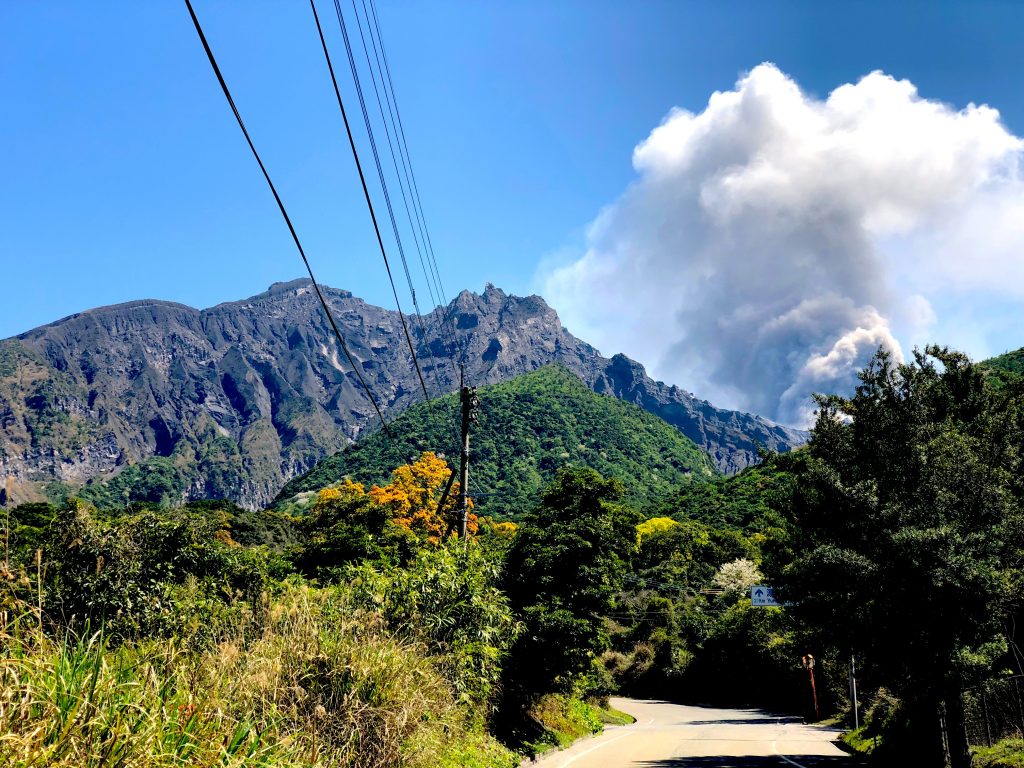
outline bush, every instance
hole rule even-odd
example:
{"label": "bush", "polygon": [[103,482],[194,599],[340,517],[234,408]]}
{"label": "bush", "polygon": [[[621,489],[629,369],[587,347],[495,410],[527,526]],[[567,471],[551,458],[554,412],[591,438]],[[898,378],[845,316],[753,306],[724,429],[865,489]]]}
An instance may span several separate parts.
{"label": "bush", "polygon": [[464,702],[485,703],[494,697],[501,675],[501,665],[508,650],[520,631],[520,626],[514,619],[506,597],[496,586],[500,573],[499,561],[475,543],[450,540],[447,544],[421,551],[407,568],[380,570],[368,564],[351,568],[348,572],[358,603],[365,608],[380,612],[391,629],[405,636],[421,640],[438,659],[440,668]]}
{"label": "bush", "polygon": [[1008,739],[999,742],[989,748],[975,748],[974,753],[974,765],[978,768],[1024,768],[1024,739]]}
{"label": "bush", "polygon": [[73,499],[54,518],[43,542],[45,595],[44,607],[47,618],[54,626],[103,627],[109,638],[121,638],[181,634],[181,621],[195,619],[194,625],[206,636],[214,639],[218,628],[226,623],[225,610],[251,614],[260,604],[270,584],[285,575],[288,564],[265,549],[243,549],[233,542],[219,519],[182,510],[162,512],[145,511],[111,521],[102,519],[90,504]]}
{"label": "bush", "polygon": [[88,768],[128,764],[136,768],[176,768],[182,765],[261,766],[287,768],[316,764],[365,768],[435,768],[451,766],[515,766],[516,758],[478,730],[467,728],[467,713],[420,644],[392,637],[373,616],[358,613],[345,589],[317,590],[291,584],[269,608],[266,622],[258,633],[239,628],[235,635],[199,652],[171,640],[130,641],[111,648],[103,635],[64,635],[56,641],[38,632],[34,620],[17,619],[0,631],[0,755],[14,768],[43,764],[55,768]]}

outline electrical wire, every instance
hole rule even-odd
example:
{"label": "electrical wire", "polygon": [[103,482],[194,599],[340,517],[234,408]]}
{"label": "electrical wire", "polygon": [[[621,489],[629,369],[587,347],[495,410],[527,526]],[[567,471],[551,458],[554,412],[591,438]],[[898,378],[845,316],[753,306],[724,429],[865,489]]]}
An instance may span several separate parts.
{"label": "electrical wire", "polygon": [[[351,73],[359,101],[365,127],[373,155],[378,177],[385,200],[392,229],[417,313],[417,318],[421,318],[413,284],[392,203],[381,161],[360,78],[353,51],[353,47],[343,12],[339,0],[334,0],[335,11],[345,47]],[[341,109],[353,154],[360,169],[360,177],[366,191],[366,183],[352,138],[352,133],[331,61],[330,56],[316,10],[314,0],[310,0],[324,52],[332,79],[339,105]],[[367,63],[370,68],[379,108],[387,131],[387,125],[376,84],[376,80],[369,57],[369,50],[362,32],[362,26],[356,9],[357,20],[359,24],[360,36],[366,55]],[[461,444],[461,437],[457,427],[453,424],[455,444]],[[437,376],[436,364],[433,369],[436,384],[441,389]],[[397,162],[394,155],[393,146],[391,146],[393,161],[397,170]],[[374,223],[380,241],[380,235],[375,214]],[[397,293],[392,279],[392,287],[397,301]],[[424,391],[428,403],[432,403],[428,394]],[[425,342],[426,333],[424,328],[422,333]],[[367,203],[372,207],[367,192]],[[390,146],[390,132],[387,133]],[[383,254],[383,243],[381,245]],[[389,279],[391,274],[389,268]]]}
{"label": "electrical wire", "polygon": [[339,344],[359,382],[377,414],[382,427],[390,440],[393,436],[380,408],[369,387],[361,373],[339,330],[332,312],[324,297],[296,231],[279,194],[253,142],[232,96],[192,5],[191,0],[185,0],[189,13],[212,68],[252,153],[257,162],[277,204],[305,266],[318,298]]}
{"label": "electrical wire", "polygon": [[464,368],[466,364],[468,343],[464,337],[462,345],[459,345],[457,329],[452,316],[454,309],[448,301],[441,278],[433,245],[422,204],[422,200],[411,158],[392,78],[386,49],[380,27],[375,1],[369,0],[369,5],[384,67],[383,80],[386,76],[388,88],[391,94],[391,100],[394,104],[396,131],[400,138],[400,150],[403,154],[403,166],[407,168],[417,219],[422,229],[422,238],[426,245],[438,295],[442,301],[442,320],[447,322],[459,356],[460,365]]}
{"label": "electrical wire", "polygon": [[[402,310],[390,265],[369,191],[347,115],[316,8],[314,0],[310,0],[311,7],[341,114],[364,194],[396,304],[403,330],[413,362],[425,398],[428,402],[432,399],[427,389],[404,314]],[[378,157],[377,162],[379,172],[380,166]],[[348,44],[346,32],[346,48]],[[377,153],[374,147],[375,158]],[[390,201],[388,205],[390,212]]]}
{"label": "electrical wire", "polygon": [[[406,138],[375,5],[371,2],[367,12],[366,0],[361,1],[370,43],[368,47],[356,0],[351,0],[373,87],[406,212],[430,295],[435,304],[437,336],[444,346],[452,345],[446,351],[458,380],[459,390],[468,385],[466,373],[467,341],[464,337],[461,346],[453,317],[455,307],[447,301],[423,212],[422,202],[412,165]],[[372,146],[376,157],[376,145],[372,137],[372,128],[367,117],[357,69],[354,65],[339,0],[334,0],[339,23],[346,43],[352,69]],[[379,90],[373,63],[369,58],[372,47],[381,86]],[[383,89],[388,115],[385,116],[380,94]],[[388,116],[396,139],[393,144],[388,126]],[[390,200],[387,194],[384,179],[381,174],[381,181],[390,210]],[[408,198],[412,199],[416,225],[410,212]],[[398,167],[400,159],[405,178],[404,185]],[[407,268],[406,273],[415,302],[415,294]],[[456,444],[461,443],[461,437],[455,429]],[[437,290],[436,296],[431,287],[431,275]],[[430,265],[429,271],[424,261],[424,250]],[[399,247],[405,265],[404,250]],[[396,241],[401,242],[395,227]],[[443,300],[443,306],[438,303],[437,296]],[[396,143],[398,147],[398,159],[395,153]],[[417,225],[420,233],[417,237]]]}
{"label": "electrical wire", "polygon": [[[405,170],[405,159],[400,146],[397,155],[395,149],[398,138],[391,101],[384,83],[384,74],[381,68],[377,45],[368,16],[366,25],[370,35],[370,41],[368,45],[356,1],[352,0],[352,6],[381,121],[384,127],[387,146],[398,183],[403,205],[420,263],[427,281],[427,289],[433,303],[437,305],[437,299],[427,271],[427,265],[410,204],[411,188],[407,194],[402,172],[399,168],[399,156]],[[420,330],[423,348],[427,350],[427,334],[412,277],[409,268],[399,229],[396,223],[386,180],[378,161],[377,165],[379,178],[388,205],[392,228],[402,262]],[[352,73],[360,98],[367,130],[373,150],[377,151],[372,125],[367,115],[357,68],[353,68]],[[442,390],[437,374],[438,367],[435,362],[433,369],[435,384]],[[377,65],[376,72],[370,54],[371,46]],[[378,72],[381,80],[380,89],[377,80]],[[380,99],[382,87],[384,91],[384,100]],[[392,128],[395,134],[395,142],[392,141]],[[383,103],[387,102],[387,114]]]}

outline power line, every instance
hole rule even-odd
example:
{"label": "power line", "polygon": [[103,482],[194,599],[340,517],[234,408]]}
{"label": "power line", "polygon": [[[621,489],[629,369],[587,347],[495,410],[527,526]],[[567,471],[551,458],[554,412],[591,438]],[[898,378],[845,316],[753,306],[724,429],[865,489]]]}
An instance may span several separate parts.
{"label": "power line", "polygon": [[[405,185],[402,181],[402,174],[399,170],[387,118],[384,112],[373,64],[370,59],[370,47],[366,43],[363,26],[355,0],[352,0],[352,7],[359,31],[367,65],[381,117],[385,129],[389,149],[402,195],[403,202],[421,264],[427,277],[426,266],[420,241],[410,208]],[[363,7],[375,59],[377,63],[376,71],[380,74],[381,86],[384,87],[384,73],[380,63],[377,45],[364,2]],[[390,97],[385,86],[384,91],[392,126],[395,130],[395,141],[399,141]],[[427,287],[432,299],[436,303],[435,293],[430,280],[428,278]],[[405,170],[405,159],[402,155],[402,165]],[[401,156],[401,146],[398,152]],[[406,182],[408,177],[406,172]]]}
{"label": "power line", "polygon": [[[394,118],[386,87],[384,93],[388,108],[386,115],[370,53],[372,45],[382,86],[384,76],[369,20],[367,17],[367,27],[370,34],[370,44],[367,43],[357,6],[353,0],[352,6],[381,120],[384,127],[388,150],[399,186],[402,201],[420,263],[427,281],[428,292],[436,307],[437,300],[428,275],[423,251],[417,231],[403,178],[388,122],[388,114],[394,127]],[[367,113],[358,71],[350,54],[350,63],[359,98],[369,139],[377,161],[378,174],[388,207],[392,228],[403,265],[407,282],[421,332],[421,339],[426,349],[427,334],[401,237],[394,214],[386,180],[380,164],[372,123]],[[437,376],[438,365],[434,364],[433,369],[436,384],[442,389]],[[395,141],[398,140],[397,127],[395,127]],[[336,3],[336,11],[340,11],[340,3]],[[403,169],[406,164],[402,156]]]}
{"label": "power line", "polygon": [[689,594],[695,592],[691,587],[684,585],[676,584],[672,584],[651,579],[632,574],[627,574],[622,577],[624,581],[632,582],[638,584],[648,587],[654,587]]}
{"label": "power line", "polygon": [[[399,139],[398,129],[392,104],[393,98],[388,92],[377,41],[374,35],[374,29],[364,1],[363,14],[370,40],[368,45],[356,0],[352,0],[352,8],[357,24],[374,93],[387,140],[388,148],[400,190],[403,204],[417,253],[431,299],[436,308],[438,304],[424,252],[427,242],[421,242],[422,226],[418,235],[417,228],[419,217],[414,198],[412,209],[409,203],[412,191],[406,160]],[[443,318],[438,318],[438,338],[444,341],[444,331],[449,329],[443,324]],[[410,273],[407,267],[406,272],[410,290],[415,302],[415,291]],[[373,58],[376,62],[376,71],[370,56],[371,46],[373,50]],[[353,71],[354,78],[358,79],[358,71]],[[378,88],[377,77],[378,73],[380,77],[380,88]],[[395,149],[395,143],[399,144],[397,155]],[[384,93],[384,101],[381,100],[381,89]],[[454,350],[458,348],[455,344],[452,360],[454,366]],[[393,129],[395,141],[391,142]],[[396,229],[396,239],[401,241]],[[400,159],[402,168],[398,169]],[[387,103],[387,115],[384,107]],[[424,340],[427,335],[424,329]],[[421,312],[416,304],[417,312]],[[403,250],[403,263],[405,263]],[[403,171],[405,179],[403,183]]]}
{"label": "power line", "polygon": [[[430,264],[429,276],[426,265],[422,264],[428,283],[434,282],[440,301],[435,301],[435,307],[442,307],[438,318],[438,328],[447,331],[452,342],[452,360],[455,364],[455,354],[460,350],[456,330],[448,314],[448,304],[440,279],[440,273],[426,226],[425,219],[405,136],[389,66],[375,6],[372,1],[368,12],[366,0],[362,0],[363,9],[374,50],[377,66],[395,133],[407,185],[413,200],[413,209],[420,234],[418,241],[422,241]],[[465,358],[464,353],[459,361],[464,364]],[[355,8],[355,0],[351,1]]]}
{"label": "power line", "polygon": [[190,0],[185,0],[190,15],[213,70],[232,111],[253,155],[257,162],[278,206],[308,273],[316,293],[338,342],[364,391],[374,408],[380,420],[382,427],[389,438],[393,436],[380,408],[369,387],[363,377],[339,330],[332,312],[324,297],[299,238],[280,196],[251,138],[210,47]]}
{"label": "power line", "polygon": [[[456,373],[460,393],[466,384],[465,366],[466,356],[465,343],[460,347],[458,336],[443,289],[436,260],[425,224],[421,200],[413,172],[392,79],[375,6],[371,2],[372,20],[363,0],[363,10],[384,94],[399,150],[399,155],[407,184],[402,183],[388,125],[381,102],[373,65],[369,59],[369,48],[366,44],[356,0],[352,0],[353,11],[358,25],[378,105],[385,128],[389,146],[416,246],[432,298],[434,294],[430,288],[432,275],[436,284],[437,292],[443,303],[435,300],[436,326],[439,330],[438,337],[447,348],[446,335],[451,344],[449,355]],[[421,236],[417,237],[405,192],[408,186]],[[429,276],[424,259],[424,248],[427,252],[428,260],[431,266]],[[335,0],[340,22],[344,31],[339,2]],[[353,77],[358,80],[358,74],[353,67]],[[465,463],[466,457],[462,456],[461,464]],[[385,63],[381,67],[381,57]],[[459,361],[454,360],[459,354]]]}
{"label": "power line", "polygon": [[[422,314],[419,310],[419,305],[416,300],[416,292],[413,285],[408,263],[401,245],[401,240],[387,188],[387,183],[381,166],[380,157],[377,151],[377,143],[374,138],[373,127],[370,121],[360,83],[344,18],[341,12],[341,4],[335,0],[335,10],[338,15],[338,21],[345,43],[345,47],[362,114],[370,140],[378,175],[384,194],[392,229],[410,289],[420,325],[422,341],[426,345],[426,332],[423,326]],[[331,75],[331,81],[334,87],[349,143],[369,209],[385,264],[388,264],[376,214],[371,200],[365,175],[362,169],[355,146],[349,121],[336,76],[322,25],[319,21],[314,0],[310,0],[317,31]],[[417,364],[417,370],[428,406],[433,412],[433,401],[426,389],[422,372]],[[410,346],[414,362],[416,361],[416,354],[413,350],[408,328],[402,320],[402,326],[406,331],[406,339]],[[388,278],[391,283],[391,290],[395,298],[395,303],[399,302],[391,272],[388,266]],[[437,378],[437,367],[435,363],[432,368],[435,384],[439,390],[443,390]],[[455,430],[456,444],[461,440],[457,429]],[[398,310],[400,315],[401,309],[400,304]]]}
{"label": "power line", "polygon": [[448,300],[443,286],[422,203],[400,112],[392,78],[386,50],[381,31],[375,1],[369,0],[370,8],[374,27],[384,65],[384,74],[382,80],[386,77],[387,84],[390,89],[397,125],[396,133],[400,138],[400,151],[404,151],[402,164],[407,166],[414,205],[417,212],[417,219],[421,226],[423,239],[426,244],[438,293],[443,303],[441,321],[447,320],[455,345],[460,357],[460,365],[464,367],[466,363],[467,349],[465,338],[459,346],[457,330],[449,312]]}
{"label": "power line", "polygon": [[[413,362],[425,398],[429,403],[431,399],[427,389],[404,314],[401,307],[379,226],[349,122],[317,12],[314,0],[309,0],[337,99],[352,152],[381,253],[392,289],[400,319]],[[335,4],[340,12],[340,7],[335,0]],[[348,44],[346,32],[346,48]],[[377,162],[379,168],[379,158]],[[388,205],[390,211],[390,201]]]}
{"label": "power line", "polygon": [[[421,227],[423,238],[428,247],[428,251],[431,257],[434,277],[438,290],[439,296],[447,303],[436,262],[436,258],[430,237],[414,171],[395,92],[386,50],[381,31],[378,17],[374,0],[370,0],[370,7],[375,31],[384,65],[382,80],[386,77],[388,87],[391,93],[391,100],[394,104],[396,131],[400,138],[400,148],[403,152],[403,163],[407,168],[413,192],[415,206],[417,210],[417,219]],[[364,12],[367,3],[363,0]]]}
{"label": "power line", "polygon": [[[409,268],[382,166],[358,71],[348,30],[339,0],[334,0],[335,11],[344,42],[351,73],[359,101],[379,180],[385,200],[391,225],[419,321],[424,342],[426,344],[426,333],[422,323],[422,314],[419,309]],[[350,125],[337,82],[326,43],[315,6],[315,0],[310,0],[325,55],[353,154],[355,158],[380,245],[383,254],[384,248],[371,201],[367,190],[367,186],[355,146]],[[362,34],[361,22],[359,28],[371,75],[373,76],[372,65],[369,60],[369,49]],[[377,92],[378,105],[387,131],[387,125],[380,102],[379,92]],[[388,272],[397,303],[397,293],[389,268]],[[436,363],[433,367],[435,382],[441,390],[437,375]],[[424,392],[428,405],[432,402],[424,386]],[[397,171],[397,167],[392,146],[392,158]],[[456,440],[461,443],[461,439],[456,429]],[[407,340],[412,348],[412,343],[407,331]],[[376,80],[374,76],[373,83],[376,92]],[[388,132],[389,147],[391,140]],[[423,385],[422,373],[419,374]]]}

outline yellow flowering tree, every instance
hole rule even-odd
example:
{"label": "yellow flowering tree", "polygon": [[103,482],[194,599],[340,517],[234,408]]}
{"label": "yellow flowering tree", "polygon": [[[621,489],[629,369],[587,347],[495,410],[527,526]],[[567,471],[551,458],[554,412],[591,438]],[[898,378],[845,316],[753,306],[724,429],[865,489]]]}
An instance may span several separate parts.
{"label": "yellow flowering tree", "polygon": [[[365,561],[409,562],[426,542],[437,544],[456,520],[459,488],[455,482],[442,510],[437,509],[451,471],[445,461],[431,452],[424,452],[417,460],[394,470],[389,485],[366,487],[348,479],[319,491],[309,513],[300,523],[305,533],[305,541],[295,561],[304,572],[323,578],[334,579],[336,569],[347,562]],[[475,535],[480,527],[477,517],[470,512],[468,523],[468,533]]]}
{"label": "yellow flowering tree", "polygon": [[680,526],[679,522],[667,517],[655,517],[642,522],[637,527],[637,542],[638,546],[642,545],[645,538],[665,533],[675,527]]}
{"label": "yellow flowering tree", "polygon": [[[458,482],[454,482],[443,509],[438,512],[438,506],[451,471],[446,462],[434,453],[427,450],[415,462],[399,467],[392,472],[392,482],[385,486],[373,486],[368,493],[373,502],[388,510],[389,516],[394,523],[434,542],[439,541],[448,529],[450,523],[456,519],[459,488]],[[470,534],[476,534],[479,525],[476,517],[470,510],[468,528]],[[468,504],[472,511],[472,500]]]}

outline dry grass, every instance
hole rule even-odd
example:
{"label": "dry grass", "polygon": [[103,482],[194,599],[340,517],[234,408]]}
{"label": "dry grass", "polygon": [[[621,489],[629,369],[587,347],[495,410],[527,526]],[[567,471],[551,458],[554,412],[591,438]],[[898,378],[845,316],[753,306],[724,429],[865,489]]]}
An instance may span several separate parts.
{"label": "dry grass", "polygon": [[267,622],[254,637],[243,633],[206,651],[189,650],[186,641],[154,641],[109,648],[100,634],[54,639],[41,634],[28,613],[0,630],[0,757],[11,768],[42,766],[57,768],[159,768],[184,766],[356,766],[363,768],[515,764],[512,757],[479,734],[466,733],[466,713],[457,706],[451,690],[421,646],[392,638],[373,614],[353,612],[343,590],[322,591],[295,585],[269,607]]}

